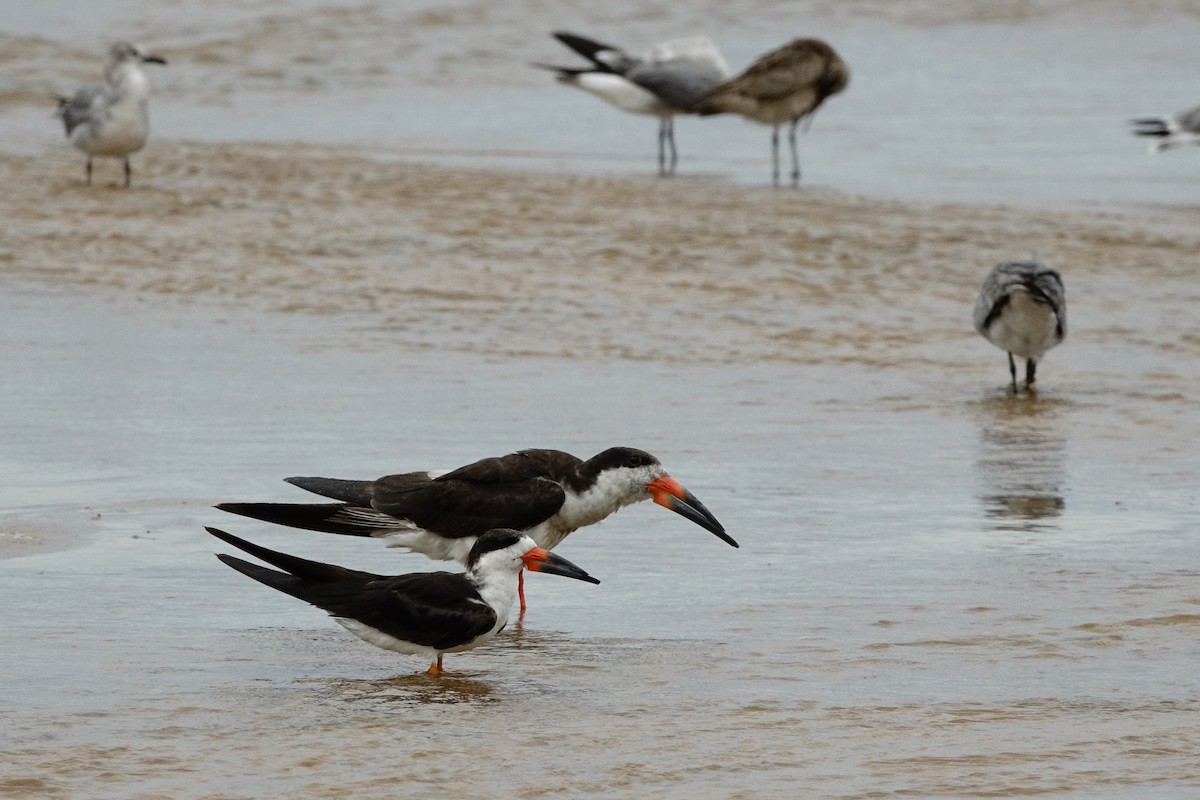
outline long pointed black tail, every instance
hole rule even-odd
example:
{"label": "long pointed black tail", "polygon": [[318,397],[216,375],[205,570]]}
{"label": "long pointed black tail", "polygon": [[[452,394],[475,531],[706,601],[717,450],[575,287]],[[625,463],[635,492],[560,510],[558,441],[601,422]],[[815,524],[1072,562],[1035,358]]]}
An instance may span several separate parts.
{"label": "long pointed black tail", "polygon": [[[290,576],[307,582],[320,583],[375,580],[383,577],[376,574],[353,570],[335,565],[305,559],[260,546],[217,528],[205,527],[211,535],[284,571]],[[219,555],[222,561],[257,580],[263,580],[257,572],[264,571],[278,577],[283,574],[241,560],[231,556]],[[230,560],[252,567],[253,573],[232,564]],[[274,581],[267,584],[279,588]]]}
{"label": "long pointed black tail", "polygon": [[222,503],[215,507],[221,510],[264,521],[302,529],[346,535],[361,536],[374,536],[409,528],[404,522],[371,509],[339,503],[329,504],[241,503]]}
{"label": "long pointed black tail", "polygon": [[376,481],[352,480],[317,477],[291,477],[283,479],[288,483],[318,495],[346,503],[369,507],[373,498],[373,488]]}

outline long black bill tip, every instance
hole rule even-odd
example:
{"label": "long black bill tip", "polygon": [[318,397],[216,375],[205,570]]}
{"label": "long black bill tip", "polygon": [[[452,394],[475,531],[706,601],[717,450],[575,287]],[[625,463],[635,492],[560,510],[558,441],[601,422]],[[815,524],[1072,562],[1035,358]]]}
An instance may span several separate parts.
{"label": "long black bill tip", "polygon": [[724,527],[706,507],[691,493],[687,492],[683,501],[676,498],[670,509],[709,531],[733,547],[740,548],[739,544],[726,532]]}
{"label": "long black bill tip", "polygon": [[550,553],[549,560],[539,563],[537,571],[572,578],[594,584],[599,584],[600,580],[592,576],[576,565],[563,557]]}

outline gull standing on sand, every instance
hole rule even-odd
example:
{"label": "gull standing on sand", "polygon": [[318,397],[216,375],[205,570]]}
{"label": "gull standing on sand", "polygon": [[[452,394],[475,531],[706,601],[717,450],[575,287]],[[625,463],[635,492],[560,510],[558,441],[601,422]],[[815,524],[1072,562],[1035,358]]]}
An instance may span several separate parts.
{"label": "gull standing on sand", "polygon": [[631,56],[618,48],[565,32],[554,32],[555,38],[591,62],[590,67],[568,67],[540,64],[534,66],[555,71],[559,81],[592,93],[626,112],[657,116],[660,121],[658,140],[659,175],[664,177],[674,174],[677,161],[673,124],[674,115],[690,113],[707,91],[729,77],[728,65],[714,42],[707,37],[698,36],[669,40],[655,45],[642,57]]}
{"label": "gull standing on sand", "polygon": [[1150,153],[1156,154],[1165,149],[1189,145],[1200,145],[1200,106],[1170,116],[1141,118],[1129,121],[1135,127],[1134,134],[1139,136],[1154,137],[1158,140],[1152,142],[1149,148]]}
{"label": "gull standing on sand", "polygon": [[103,82],[82,87],[70,98],[59,98],[59,113],[71,144],[88,155],[86,170],[88,186],[92,183],[93,158],[99,156],[124,159],[125,180],[124,185],[127,189],[131,182],[130,155],[143,147],[147,141],[149,129],[148,101],[149,97],[149,82],[139,66],[143,63],[167,64],[162,57],[144,54],[135,46],[126,42],[116,42],[110,49]]}
{"label": "gull standing on sand", "polygon": [[1066,312],[1065,291],[1060,275],[1037,260],[1000,263],[991,270],[985,280],[974,311],[974,324],[977,331],[993,344],[1007,352],[1014,395],[1018,392],[1014,355],[1026,359],[1026,391],[1031,390],[1035,381],[1036,364],[1045,352],[1062,341],[1066,333]]}
{"label": "gull standing on sand", "polygon": [[736,113],[750,120],[772,126],[773,170],[773,184],[779,186],[779,127],[790,122],[789,138],[793,167],[791,177],[793,186],[799,186],[800,170],[796,142],[796,129],[802,118],[810,124],[812,116],[827,98],[844,90],[849,82],[849,68],[828,44],[818,39],[797,39],[760,57],[741,74],[711,89],[697,107],[698,114]]}

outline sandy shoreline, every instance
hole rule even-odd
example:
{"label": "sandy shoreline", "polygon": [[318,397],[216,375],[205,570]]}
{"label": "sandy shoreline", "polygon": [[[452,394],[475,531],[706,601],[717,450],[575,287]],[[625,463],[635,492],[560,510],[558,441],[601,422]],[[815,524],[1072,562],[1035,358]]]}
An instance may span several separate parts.
{"label": "sandy shoreline", "polygon": [[[1042,212],[999,207],[912,204],[818,192],[738,187],[697,179],[661,180],[456,169],[372,158],[370,152],[301,144],[194,144],[159,142],[137,161],[134,191],[119,191],[112,163],[100,165],[97,187],[82,186],[82,161],[69,151],[37,160],[0,156],[0,181],[19,189],[0,196],[0,270],[10,278],[264,312],[341,315],[356,336],[383,336],[389,347],[467,350],[504,357],[516,355],[723,362],[861,363],[900,366],[921,362],[930,346],[975,335],[963,322],[984,271],[998,260],[1036,254],[1078,281],[1120,282],[1134,269],[1143,283],[1172,293],[1171,278],[1191,274],[1199,236],[1185,210],[1134,212]],[[839,308],[873,309],[857,322],[841,322]]]}
{"label": "sandy shoreline", "polygon": [[11,518],[0,518],[0,559],[9,558],[56,550],[65,550],[80,543],[82,538],[81,527],[38,520]]}

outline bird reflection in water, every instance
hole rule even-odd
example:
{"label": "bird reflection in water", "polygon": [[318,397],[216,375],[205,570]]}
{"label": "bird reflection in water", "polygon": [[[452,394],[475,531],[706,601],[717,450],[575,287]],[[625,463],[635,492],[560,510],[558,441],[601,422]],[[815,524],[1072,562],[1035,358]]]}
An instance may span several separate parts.
{"label": "bird reflection in water", "polygon": [[1057,519],[1065,510],[1063,491],[1065,481],[1066,437],[1063,430],[1065,402],[1035,396],[1019,397],[1006,394],[989,397],[979,406],[980,444],[978,470],[983,487],[979,496],[985,516],[995,530],[1020,531],[1058,529]]}
{"label": "bird reflection in water", "polygon": [[493,696],[494,687],[490,684],[467,676],[432,678],[423,673],[401,675],[380,679],[344,679],[322,680],[331,694],[349,702],[362,702],[389,706],[445,704],[449,705],[490,703],[499,700]]}

